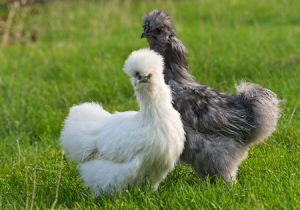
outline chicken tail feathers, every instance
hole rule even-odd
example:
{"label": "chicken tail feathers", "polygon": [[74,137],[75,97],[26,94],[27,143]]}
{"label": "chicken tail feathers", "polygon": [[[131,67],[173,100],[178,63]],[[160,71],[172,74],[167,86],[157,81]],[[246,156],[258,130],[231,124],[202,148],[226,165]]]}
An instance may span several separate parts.
{"label": "chicken tail feathers", "polygon": [[260,86],[252,83],[242,82],[237,87],[237,92],[243,103],[247,106],[252,110],[254,116],[254,120],[256,127],[253,134],[251,136],[248,143],[252,144],[261,142],[272,134],[276,127],[278,120],[280,116],[280,110],[279,106],[281,101],[278,99],[276,94],[271,91]]}
{"label": "chicken tail feathers", "polygon": [[81,162],[91,158],[93,154],[95,154],[96,150],[97,132],[103,124],[107,118],[109,118],[111,114],[104,110],[102,107],[95,103],[85,103],[71,107],[70,111],[64,123],[63,129],[60,138],[60,142],[63,149],[66,153],[67,157],[72,161],[77,162]]}

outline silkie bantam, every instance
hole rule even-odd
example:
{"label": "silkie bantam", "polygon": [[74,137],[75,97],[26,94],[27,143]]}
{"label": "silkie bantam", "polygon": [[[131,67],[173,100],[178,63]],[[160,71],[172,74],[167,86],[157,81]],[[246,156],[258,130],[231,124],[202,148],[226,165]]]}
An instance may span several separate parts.
{"label": "silkie bantam", "polygon": [[65,121],[61,135],[60,142],[69,160],[76,162],[83,182],[91,189],[95,197],[104,194],[109,194],[114,191],[137,185],[146,178],[153,188],[157,189],[159,184],[174,167],[183,149],[185,138],[185,134],[179,113],[173,108],[170,87],[165,84],[163,73],[164,64],[162,56],[152,50],[146,49],[141,49],[130,54],[124,65],[124,70],[130,77],[140,109],[139,111],[117,112],[112,114],[106,111],[99,105],[95,103],[85,103],[78,105],[72,107]]}
{"label": "silkie bantam", "polygon": [[187,60],[187,51],[184,45],[176,36],[175,31],[170,16],[161,11],[155,10],[147,14],[143,20],[143,29],[142,38],[146,38],[150,47],[164,57],[165,64],[164,69],[164,75],[165,81],[171,88],[174,108],[180,112],[186,133],[186,140],[184,150],[180,159],[185,162],[191,165],[200,178],[210,177],[212,182],[215,182],[216,178],[220,178],[227,182],[235,181],[239,166],[246,157],[250,147],[263,141],[271,135],[275,129],[280,115],[280,100],[274,92],[256,84],[243,82],[238,85],[236,94],[231,94],[219,92],[205,85],[198,83],[188,71]]}

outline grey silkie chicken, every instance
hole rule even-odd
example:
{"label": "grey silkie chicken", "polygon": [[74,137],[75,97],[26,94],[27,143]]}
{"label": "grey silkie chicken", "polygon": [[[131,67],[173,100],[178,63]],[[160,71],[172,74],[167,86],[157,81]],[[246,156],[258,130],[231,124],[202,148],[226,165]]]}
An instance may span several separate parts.
{"label": "grey silkie chicken", "polygon": [[186,134],[185,148],[181,156],[181,160],[191,165],[200,178],[210,176],[213,182],[217,178],[221,178],[226,182],[230,182],[236,180],[236,175],[241,161],[246,158],[249,147],[254,144],[261,142],[272,134],[276,127],[280,113],[279,105],[280,101],[273,92],[258,85],[244,82],[237,86],[237,93],[233,95],[218,92],[209,87],[197,83],[187,70],[186,52],[186,48],[176,36],[170,17],[162,11],[154,10],[145,16],[143,20],[143,32],[141,38],[146,38],[151,48],[162,55],[165,61],[164,74],[165,81],[172,89],[173,106],[180,112]]}

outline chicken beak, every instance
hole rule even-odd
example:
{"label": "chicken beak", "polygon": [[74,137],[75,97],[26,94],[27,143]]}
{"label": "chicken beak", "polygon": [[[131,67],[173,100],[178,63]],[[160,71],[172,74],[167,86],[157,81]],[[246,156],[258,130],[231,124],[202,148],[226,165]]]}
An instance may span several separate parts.
{"label": "chicken beak", "polygon": [[144,31],[141,35],[141,38],[145,38],[146,37],[146,33]]}
{"label": "chicken beak", "polygon": [[147,76],[142,76],[134,77],[133,82],[134,86],[135,86],[139,85],[137,84],[148,83],[151,76],[151,74]]}
{"label": "chicken beak", "polygon": [[142,77],[139,81],[139,83],[147,83],[149,79],[146,75],[145,77]]}

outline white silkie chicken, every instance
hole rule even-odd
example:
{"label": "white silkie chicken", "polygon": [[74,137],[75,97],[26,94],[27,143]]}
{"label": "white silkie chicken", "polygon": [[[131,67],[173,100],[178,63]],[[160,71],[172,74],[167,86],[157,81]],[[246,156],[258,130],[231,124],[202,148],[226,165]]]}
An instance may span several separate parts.
{"label": "white silkie chicken", "polygon": [[152,50],[146,49],[142,49],[133,52],[128,58],[125,64],[124,69],[131,79],[140,109],[139,111],[118,112],[111,115],[96,103],[86,103],[72,107],[64,125],[61,136],[61,144],[69,159],[79,163],[79,170],[82,180],[92,191],[95,197],[129,186],[137,185],[141,181],[147,178],[153,188],[156,190],[159,184],[174,167],[183,149],[185,139],[183,126],[180,118],[180,114],[173,108],[170,87],[164,83],[163,70],[164,65],[162,56]]}

